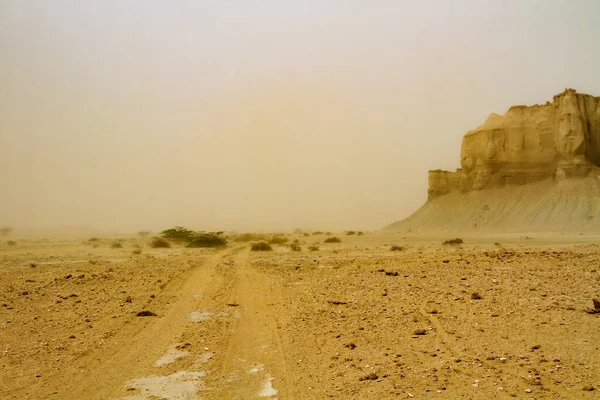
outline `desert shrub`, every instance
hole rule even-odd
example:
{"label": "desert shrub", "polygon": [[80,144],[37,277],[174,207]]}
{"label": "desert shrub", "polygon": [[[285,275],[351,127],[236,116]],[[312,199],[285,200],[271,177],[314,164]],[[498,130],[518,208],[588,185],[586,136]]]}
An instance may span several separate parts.
{"label": "desert shrub", "polygon": [[256,243],[253,243],[251,246],[251,251],[271,251],[272,249],[271,245],[265,242],[260,242]]}
{"label": "desert shrub", "polygon": [[401,246],[396,245],[392,245],[390,249],[392,251],[403,251],[405,248]]}
{"label": "desert shrub", "polygon": [[132,254],[137,255],[138,255],[142,253],[142,249],[137,248],[133,250],[132,253]]}
{"label": "desert shrub", "polygon": [[89,239],[88,242],[98,242],[99,240],[99,238],[95,237],[93,237]]}
{"label": "desert shrub", "polygon": [[252,233],[246,233],[235,236],[233,239],[234,242],[243,242],[260,241],[265,240],[265,235]]}
{"label": "desert shrub", "polygon": [[456,239],[450,239],[443,242],[443,245],[459,245],[464,243],[463,239],[459,238],[454,238]]}
{"label": "desert shrub", "polygon": [[7,240],[7,245],[13,247],[11,246],[16,246],[17,242],[15,241],[9,240],[8,242]]}
{"label": "desert shrub", "polygon": [[114,241],[111,245],[111,248],[123,248],[123,246],[121,242],[117,240],[118,241]]}
{"label": "desert shrub", "polygon": [[365,232],[359,231],[357,232],[357,236],[361,236],[365,234],[363,233]]}
{"label": "desert shrub", "polygon": [[162,231],[160,234],[163,238],[171,241],[180,242],[187,242],[193,239],[196,232],[186,228],[180,226],[176,226],[176,227]]}
{"label": "desert shrub", "polygon": [[323,232],[321,231],[316,231],[311,233],[313,234],[311,235],[323,235]]}
{"label": "desert shrub", "polygon": [[227,245],[227,238],[223,234],[223,232],[196,232],[191,238],[187,240],[187,247],[193,248],[216,247],[221,247]]}
{"label": "desert shrub", "polygon": [[286,244],[289,240],[288,238],[281,236],[274,236],[267,242],[270,244],[276,244],[281,245]]}
{"label": "desert shrub", "polygon": [[347,231],[346,234],[348,236],[354,235],[357,233],[354,231]]}
{"label": "desert shrub", "polygon": [[151,242],[150,245],[152,248],[169,248],[171,247],[169,241],[166,240],[166,239],[158,237],[154,237]]}
{"label": "desert shrub", "polygon": [[315,244],[316,245],[312,245],[307,248],[311,251],[317,251],[319,250],[319,246]]}
{"label": "desert shrub", "polygon": [[324,243],[341,243],[341,239],[337,237],[330,237],[326,239],[325,238]]}
{"label": "desert shrub", "polygon": [[293,244],[290,244],[290,249],[293,251],[301,251],[302,249],[302,248],[299,244],[295,243],[291,243]]}

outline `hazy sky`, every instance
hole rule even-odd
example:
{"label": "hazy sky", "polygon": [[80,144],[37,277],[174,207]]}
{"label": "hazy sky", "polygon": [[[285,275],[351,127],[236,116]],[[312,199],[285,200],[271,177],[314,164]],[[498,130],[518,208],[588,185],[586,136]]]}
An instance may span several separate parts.
{"label": "hazy sky", "polygon": [[428,169],[458,167],[462,135],[483,123],[491,112],[504,113],[510,105],[542,103],[567,87],[600,96],[600,0],[405,1],[395,0],[176,1],[140,0],[54,1],[0,0],[0,225],[35,227],[85,225],[110,230],[162,229],[178,224],[197,229],[376,229],[413,213],[426,199]]}

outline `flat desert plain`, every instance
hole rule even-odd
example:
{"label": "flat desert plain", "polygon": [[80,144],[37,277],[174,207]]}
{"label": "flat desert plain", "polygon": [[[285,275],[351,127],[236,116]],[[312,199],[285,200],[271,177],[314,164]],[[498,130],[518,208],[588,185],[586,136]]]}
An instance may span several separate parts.
{"label": "flat desert plain", "polygon": [[[600,398],[600,314],[594,312],[592,299],[600,296],[600,236],[572,234],[462,235],[464,245],[441,245],[456,234],[379,233],[360,235],[337,234],[342,243],[324,243],[325,235],[288,235],[289,241],[298,240],[302,251],[291,251],[287,245],[275,245],[272,252],[251,252],[249,244],[232,242],[220,249],[151,248],[141,238],[121,238],[122,248],[110,248],[116,238],[41,239],[15,239],[16,244],[0,246],[0,398],[5,399],[368,399],[422,398],[427,399],[569,399]],[[314,252],[307,248],[315,243],[320,248]],[[136,245],[142,248],[141,254],[133,254]]]}

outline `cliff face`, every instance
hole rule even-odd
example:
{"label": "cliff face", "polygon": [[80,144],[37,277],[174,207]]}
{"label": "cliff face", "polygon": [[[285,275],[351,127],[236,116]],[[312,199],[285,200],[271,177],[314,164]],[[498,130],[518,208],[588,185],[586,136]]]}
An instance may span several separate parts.
{"label": "cliff face", "polygon": [[434,198],[456,191],[467,192],[490,188],[497,188],[509,185],[520,185],[548,179],[559,181],[570,178],[584,178],[600,166],[600,97],[577,93],[572,89],[567,89],[562,93],[554,96],[553,101],[543,105],[511,107],[503,116],[492,114],[484,124],[475,130],[467,133],[463,140],[461,152],[461,168],[454,172],[436,170],[429,172],[429,199]]}

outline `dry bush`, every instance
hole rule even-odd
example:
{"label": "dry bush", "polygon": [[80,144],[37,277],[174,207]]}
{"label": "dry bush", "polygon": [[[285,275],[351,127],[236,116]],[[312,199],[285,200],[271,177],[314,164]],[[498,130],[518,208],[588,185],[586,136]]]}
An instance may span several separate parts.
{"label": "dry bush", "polygon": [[114,241],[111,245],[111,248],[115,249],[116,248],[123,248],[123,246],[121,242],[117,240],[118,241]]}
{"label": "dry bush", "polygon": [[272,251],[272,249],[271,245],[265,242],[260,242],[256,243],[253,243],[251,247],[251,251]]}
{"label": "dry bush", "polygon": [[286,244],[289,240],[288,238],[281,236],[274,236],[267,242],[270,244],[276,244],[281,245]]}
{"label": "dry bush", "polygon": [[291,243],[293,244],[290,244],[290,249],[293,251],[301,251],[302,249],[302,248],[299,244],[295,243]]}
{"label": "dry bush", "polygon": [[155,248],[169,248],[171,247],[169,241],[166,240],[166,239],[158,237],[154,237],[151,242],[150,245],[150,247]]}
{"label": "dry bush", "polygon": [[347,231],[346,234],[348,236],[354,235],[357,233],[354,231]]}
{"label": "dry bush", "polygon": [[394,245],[392,245],[390,249],[392,251],[402,251],[406,249],[402,246]]}
{"label": "dry bush", "polygon": [[262,234],[250,233],[246,233],[235,236],[231,239],[235,242],[246,242],[257,241],[261,241],[265,240],[266,236]]}
{"label": "dry bush", "polygon": [[464,243],[463,239],[459,238],[454,238],[456,239],[450,239],[443,242],[443,245],[459,245]]}
{"label": "dry bush", "polygon": [[341,243],[341,239],[337,237],[330,237],[326,239],[325,238],[324,243]]}
{"label": "dry bush", "polygon": [[315,244],[316,245],[312,245],[307,248],[311,251],[317,251],[319,250],[319,246]]}

